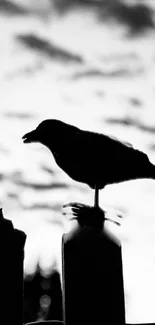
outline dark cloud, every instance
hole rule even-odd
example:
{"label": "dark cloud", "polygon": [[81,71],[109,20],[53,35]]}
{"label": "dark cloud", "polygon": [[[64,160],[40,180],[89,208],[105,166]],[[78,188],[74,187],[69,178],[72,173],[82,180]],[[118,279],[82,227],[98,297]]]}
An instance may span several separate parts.
{"label": "dark cloud", "polygon": [[4,0],[0,0],[0,12],[3,13],[10,15],[17,15],[26,14],[27,12],[27,10],[23,8],[18,5],[11,2],[12,1]]}
{"label": "dark cloud", "polygon": [[61,61],[67,63],[65,62],[71,63],[69,62],[82,63],[83,61],[81,57],[54,45],[43,39],[33,34],[28,34],[24,35],[18,35],[16,39],[31,49],[43,54],[44,55],[56,60]]}
{"label": "dark cloud", "polygon": [[54,6],[59,12],[65,12],[71,9],[79,7],[90,8],[96,13],[102,22],[109,21],[109,20],[126,25],[130,30],[131,34],[141,32],[145,29],[154,27],[153,16],[153,12],[147,4],[147,2],[143,4],[137,4],[133,5],[125,3],[120,0],[76,0],[52,0],[51,2]]}
{"label": "dark cloud", "polygon": [[130,5],[125,5],[121,4],[117,9],[115,13],[116,14],[116,18],[120,20],[125,24],[128,25],[131,31],[131,33],[138,32],[140,32],[145,29],[154,27],[153,18],[151,10],[146,5],[142,4],[129,6]]}
{"label": "dark cloud", "polygon": [[[94,70],[90,70],[82,72],[77,72],[72,75],[72,79],[74,80],[78,80],[86,78],[119,78],[130,77],[137,74],[139,71],[135,70],[136,71],[131,71],[127,68],[118,68],[113,71],[109,71]],[[104,68],[102,69],[104,70]]]}
{"label": "dark cloud", "polygon": [[129,117],[126,117],[122,118],[110,118],[106,119],[106,122],[111,124],[123,126],[130,127],[136,127],[140,130],[145,132],[152,133],[154,134],[155,132],[155,126],[148,126],[138,121],[133,118]]}

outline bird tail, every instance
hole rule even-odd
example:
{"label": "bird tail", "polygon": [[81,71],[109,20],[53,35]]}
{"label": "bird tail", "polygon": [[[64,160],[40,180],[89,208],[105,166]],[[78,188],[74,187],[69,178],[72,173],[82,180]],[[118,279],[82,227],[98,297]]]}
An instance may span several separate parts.
{"label": "bird tail", "polygon": [[151,163],[149,163],[149,168],[147,170],[146,177],[151,179],[155,179],[155,165],[154,165]]}

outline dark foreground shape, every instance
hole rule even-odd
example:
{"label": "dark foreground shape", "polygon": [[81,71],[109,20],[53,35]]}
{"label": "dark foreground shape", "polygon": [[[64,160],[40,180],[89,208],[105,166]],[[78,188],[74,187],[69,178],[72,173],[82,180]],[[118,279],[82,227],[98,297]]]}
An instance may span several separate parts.
{"label": "dark foreground shape", "polygon": [[0,261],[1,265],[0,270],[0,279],[1,283],[0,290],[1,297],[0,304],[0,314],[1,320],[5,320],[5,323],[1,322],[5,325],[9,325],[13,324],[18,325],[23,325],[23,266],[24,252],[24,248],[26,237],[25,233],[14,228],[12,222],[8,220],[3,217],[2,209],[0,209]]}
{"label": "dark foreground shape", "polygon": [[123,279],[122,264],[121,247],[117,241],[104,230],[104,215],[102,210],[102,216],[98,209],[94,208],[92,210],[88,209],[88,213],[81,220],[77,220],[76,226],[68,233],[63,235],[62,242],[63,266],[63,291],[64,313],[65,325],[98,325],[103,324],[110,325],[114,324],[125,325],[125,313],[124,294]]}

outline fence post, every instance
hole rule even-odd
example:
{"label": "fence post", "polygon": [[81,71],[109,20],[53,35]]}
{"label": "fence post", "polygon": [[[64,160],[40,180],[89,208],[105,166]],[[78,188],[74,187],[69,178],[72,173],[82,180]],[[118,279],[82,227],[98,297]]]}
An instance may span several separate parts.
{"label": "fence post", "polygon": [[5,325],[9,325],[14,324],[19,325],[23,325],[23,266],[24,252],[24,248],[26,237],[25,233],[14,228],[12,223],[10,220],[4,219],[2,209],[0,209],[0,266],[0,291],[1,295],[0,304],[0,315],[1,319],[5,319]]}
{"label": "fence post", "polygon": [[96,214],[92,220],[88,213],[82,223],[77,220],[76,225],[73,229],[62,237],[62,265],[63,293],[64,325],[82,325],[117,324],[121,325],[125,324],[125,312],[122,261],[121,246],[117,241],[104,230],[104,220],[99,220]]}

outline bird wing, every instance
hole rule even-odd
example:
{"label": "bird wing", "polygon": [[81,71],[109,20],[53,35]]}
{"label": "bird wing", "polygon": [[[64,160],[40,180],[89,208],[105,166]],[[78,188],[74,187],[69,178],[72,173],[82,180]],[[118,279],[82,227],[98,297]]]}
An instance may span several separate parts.
{"label": "bird wing", "polygon": [[141,166],[149,161],[147,155],[140,151],[134,148],[129,144],[124,143],[115,138],[115,139],[106,135],[91,132],[87,131],[77,130],[62,141],[61,151],[59,146],[59,154],[55,158],[58,165],[72,178],[77,181],[88,184],[90,187],[94,188],[97,183],[99,188],[102,188],[108,184],[116,183],[132,179],[138,178],[142,170]]}
{"label": "bird wing", "polygon": [[79,133],[77,140],[77,147],[81,148],[82,155],[84,167],[86,172],[90,174],[89,179],[89,184],[95,184],[96,179],[100,188],[104,187],[106,184],[110,184],[124,181],[139,178],[145,174],[145,171],[148,167],[149,161],[148,157],[145,153],[140,151],[136,149],[129,143],[120,141],[116,138],[101,134],[84,131],[85,134]]}

